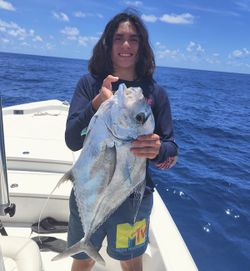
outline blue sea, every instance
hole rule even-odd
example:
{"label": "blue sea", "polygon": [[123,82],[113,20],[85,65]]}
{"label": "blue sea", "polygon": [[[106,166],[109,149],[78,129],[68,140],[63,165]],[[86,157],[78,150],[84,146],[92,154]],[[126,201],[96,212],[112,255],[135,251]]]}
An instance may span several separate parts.
{"label": "blue sea", "polygon": [[[165,202],[181,233],[200,271],[250,271],[250,137],[250,75],[174,68],[158,67],[155,74],[156,81],[166,89],[171,103],[176,140],[180,148],[179,159],[175,167],[168,171],[158,171],[152,167],[152,175],[157,188]],[[0,91],[4,106],[50,99],[57,99],[70,101],[77,82],[82,75],[87,72],[87,60],[80,60],[4,53],[0,53]]]}

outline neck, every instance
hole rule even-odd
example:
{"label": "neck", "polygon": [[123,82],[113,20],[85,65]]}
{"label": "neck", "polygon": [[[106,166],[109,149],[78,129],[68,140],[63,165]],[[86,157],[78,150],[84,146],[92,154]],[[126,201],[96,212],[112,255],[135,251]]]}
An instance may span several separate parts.
{"label": "neck", "polygon": [[118,78],[124,80],[129,81],[133,81],[137,78],[135,73],[134,70],[120,70],[116,69],[114,73],[114,76],[120,77]]}

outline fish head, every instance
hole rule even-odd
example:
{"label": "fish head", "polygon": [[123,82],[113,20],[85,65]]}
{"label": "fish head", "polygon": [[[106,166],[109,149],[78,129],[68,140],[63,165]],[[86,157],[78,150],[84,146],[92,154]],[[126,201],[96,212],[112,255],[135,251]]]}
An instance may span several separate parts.
{"label": "fish head", "polygon": [[154,119],[151,108],[147,102],[140,87],[133,87],[127,88],[125,84],[121,84],[118,89],[114,96],[115,101],[114,105],[111,110],[111,116],[112,120],[110,128],[114,136],[120,139],[127,140],[131,140],[136,139],[139,135],[143,135],[152,133],[154,129]]}

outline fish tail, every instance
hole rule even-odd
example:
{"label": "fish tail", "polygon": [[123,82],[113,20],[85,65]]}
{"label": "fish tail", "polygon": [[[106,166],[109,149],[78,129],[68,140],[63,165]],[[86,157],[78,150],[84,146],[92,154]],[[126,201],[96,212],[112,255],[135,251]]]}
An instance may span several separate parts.
{"label": "fish tail", "polygon": [[93,259],[97,262],[102,265],[105,265],[105,262],[101,255],[99,253],[92,244],[91,242],[87,242],[89,243],[85,244],[84,248],[84,252],[87,254]]}
{"label": "fish tail", "polygon": [[69,248],[68,248],[64,251],[53,258],[52,257],[52,261],[54,261],[59,260],[78,253],[82,252],[82,248],[81,241],[79,241],[79,242]]}
{"label": "fish tail", "polygon": [[81,241],[79,241],[79,242],[67,249],[63,252],[52,258],[52,261],[54,261],[62,259],[66,257],[71,256],[77,254],[81,252],[85,252],[86,254],[97,262],[103,265],[105,265],[105,262],[101,255],[97,252],[95,248],[90,242],[86,243],[84,243]]}

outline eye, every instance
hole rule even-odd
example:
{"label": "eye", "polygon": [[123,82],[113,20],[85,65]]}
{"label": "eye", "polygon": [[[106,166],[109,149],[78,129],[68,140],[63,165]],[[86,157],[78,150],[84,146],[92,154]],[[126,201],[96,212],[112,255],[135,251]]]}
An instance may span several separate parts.
{"label": "eye", "polygon": [[138,38],[131,38],[130,41],[132,43],[138,43],[139,42]]}
{"label": "eye", "polygon": [[114,41],[121,41],[123,39],[120,37],[116,37],[115,36]]}
{"label": "eye", "polygon": [[144,113],[140,113],[136,115],[136,121],[141,124],[144,124],[146,120],[146,117]]}
{"label": "eye", "polygon": [[118,35],[115,35],[113,39],[113,42],[116,43],[122,43],[123,39],[122,36]]}

